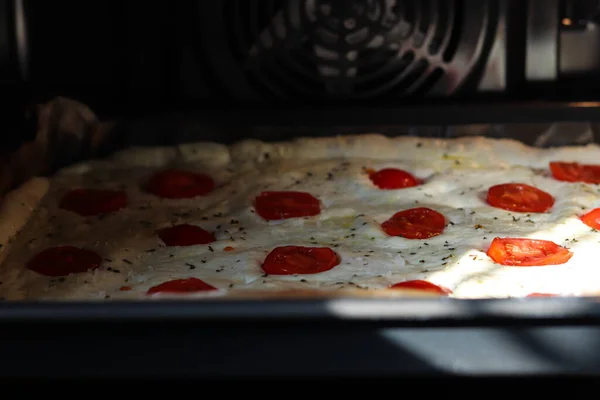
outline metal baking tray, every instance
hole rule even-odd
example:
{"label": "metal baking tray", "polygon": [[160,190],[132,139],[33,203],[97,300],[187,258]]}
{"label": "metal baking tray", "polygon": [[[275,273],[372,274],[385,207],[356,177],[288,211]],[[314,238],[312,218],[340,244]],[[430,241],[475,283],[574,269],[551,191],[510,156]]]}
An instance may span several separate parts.
{"label": "metal baking tray", "polygon": [[[492,300],[424,299],[304,299],[274,300],[225,300],[87,303],[83,302],[21,303],[0,302],[0,378],[86,378],[135,377],[194,378],[318,377],[381,378],[405,376],[527,376],[584,375],[600,373],[600,300],[595,298],[549,298]],[[535,146],[595,143],[600,132],[600,103],[583,103],[543,103],[410,107],[394,109],[334,109],[290,110],[242,109],[194,111],[125,119],[110,125],[115,138],[98,152],[100,156],[127,145],[157,145],[199,140],[212,140],[227,143],[250,137],[266,140],[280,140],[298,136],[334,135],[348,133],[377,132],[385,134],[448,137],[475,135],[516,138]]]}

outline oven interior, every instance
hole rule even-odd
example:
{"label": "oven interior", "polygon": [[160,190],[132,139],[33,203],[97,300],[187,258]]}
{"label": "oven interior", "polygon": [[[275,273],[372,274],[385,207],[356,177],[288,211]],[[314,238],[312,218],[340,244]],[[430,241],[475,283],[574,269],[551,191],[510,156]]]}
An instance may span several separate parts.
{"label": "oven interior", "polygon": [[[85,148],[56,148],[58,156],[29,173],[48,173],[85,157],[101,157],[126,146],[155,146],[204,140],[231,143],[248,137],[271,141],[301,137],[378,132],[389,136],[406,135],[446,138],[474,135],[516,139],[537,147],[595,143],[600,132],[600,45],[600,1],[553,0],[455,0],[451,1],[371,0],[235,0],[147,3],[142,7],[129,1],[45,2],[2,0],[0,4],[0,75],[6,107],[2,108],[2,152],[7,158],[35,139],[40,126],[38,104],[54,104],[57,98],[73,99],[96,115],[90,125],[109,128],[112,139],[94,153]],[[595,299],[545,299],[518,300],[372,299],[250,301],[167,302],[155,304],[0,304],[0,346],[11,367],[1,366],[2,376],[70,377],[76,371],[82,377],[143,376],[149,374],[165,377],[362,377],[530,374],[569,374],[600,371],[599,308]],[[57,119],[45,122],[59,136],[73,128],[60,122],[69,107],[57,111]],[[104,356],[105,352],[127,354],[116,366]],[[3,190],[19,182],[10,180]]]}

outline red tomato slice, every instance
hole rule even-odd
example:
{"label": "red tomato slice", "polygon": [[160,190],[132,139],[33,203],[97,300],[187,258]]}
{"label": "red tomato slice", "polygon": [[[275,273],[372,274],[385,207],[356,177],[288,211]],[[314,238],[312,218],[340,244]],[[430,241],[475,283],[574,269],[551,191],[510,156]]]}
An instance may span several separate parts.
{"label": "red tomato slice", "polygon": [[325,272],[332,269],[340,263],[339,257],[332,249],[323,247],[284,246],[273,249],[268,255],[262,264],[262,268],[267,274],[274,275],[315,274]]}
{"label": "red tomato slice", "polygon": [[509,183],[493,186],[488,190],[487,201],[491,206],[510,211],[518,212],[541,213],[548,211],[554,204],[554,198],[549,194],[541,190],[529,185],[520,183]]}
{"label": "red tomato slice", "polygon": [[148,296],[149,295],[160,293],[188,293],[206,291],[210,291],[217,290],[216,288],[210,285],[199,279],[191,277],[193,278],[172,280],[158,285],[151,288],[147,291]]}
{"label": "red tomato slice", "polygon": [[524,297],[530,298],[539,297],[556,297],[560,296],[558,294],[540,293],[531,293]]}
{"label": "red tomato slice", "polygon": [[550,162],[549,167],[554,178],[561,181],[574,182],[582,182],[594,184],[600,184],[600,165],[581,164],[572,162]]}
{"label": "red tomato slice", "polygon": [[110,213],[118,210],[127,206],[127,198],[124,191],[96,189],[85,189],[81,188],[70,191],[63,196],[59,205],[60,208],[74,212],[82,216],[89,216]]}
{"label": "red tomato slice", "polygon": [[564,264],[572,257],[573,253],[567,249],[558,245],[551,241],[522,238],[495,238],[488,249],[487,254],[493,261],[499,264],[509,266],[534,266],[555,265]]}
{"label": "red tomato slice", "polygon": [[388,190],[399,189],[417,186],[421,182],[407,171],[394,168],[386,168],[375,172],[370,173],[369,176],[374,185],[382,189]]}
{"label": "red tomato slice", "polygon": [[42,275],[53,277],[62,277],[74,273],[82,273],[97,269],[102,264],[102,257],[93,251],[70,246],[59,246],[44,250],[33,257],[26,265],[27,268]]}
{"label": "red tomato slice", "polygon": [[600,230],[600,208],[596,208],[587,213],[581,217],[582,222],[586,225],[594,229]]}
{"label": "red tomato slice", "polygon": [[383,230],[390,236],[401,236],[408,239],[427,239],[439,235],[443,232],[446,222],[444,216],[438,212],[428,208],[422,207],[402,211],[395,214],[381,225]]}
{"label": "red tomato slice", "polygon": [[202,173],[187,171],[176,169],[171,169],[155,173],[148,182],[147,187],[148,192],[160,197],[174,199],[191,198],[208,194],[215,189],[215,183],[211,177]]}
{"label": "red tomato slice", "polygon": [[445,295],[453,294],[451,290],[444,287],[439,286],[430,282],[422,280],[411,280],[394,284],[390,288],[394,289],[399,288],[413,289]]}
{"label": "red tomato slice", "polygon": [[304,192],[286,191],[278,192],[262,192],[255,200],[255,208],[258,215],[267,220],[277,220],[301,217],[314,216],[320,214],[320,202],[313,195]]}
{"label": "red tomato slice", "polygon": [[156,232],[158,237],[168,246],[188,246],[213,243],[216,240],[213,234],[195,225],[185,224],[181,224],[170,227],[161,229]]}

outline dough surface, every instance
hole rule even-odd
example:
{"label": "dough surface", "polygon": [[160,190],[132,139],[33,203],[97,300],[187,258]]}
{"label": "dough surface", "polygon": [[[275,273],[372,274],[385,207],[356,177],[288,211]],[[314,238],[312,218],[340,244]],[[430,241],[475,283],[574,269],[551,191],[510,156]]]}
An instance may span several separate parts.
{"label": "dough surface", "polygon": [[[145,294],[150,287],[172,279],[196,277],[220,289],[216,292],[187,295],[191,298],[278,295],[289,293],[363,293],[367,296],[391,296],[405,293],[383,290],[397,282],[420,278],[451,289],[455,298],[518,297],[534,292],[582,295],[600,292],[600,270],[592,263],[600,254],[600,234],[581,223],[578,216],[600,205],[600,185],[556,181],[548,174],[549,161],[573,161],[592,164],[600,161],[600,148],[596,145],[539,149],[512,140],[475,137],[448,139],[393,137],[374,134],[321,138],[302,138],[286,142],[267,143],[250,139],[228,146],[215,143],[195,143],[169,147],[131,148],[117,152],[107,159],[84,162],[63,169],[50,178],[33,178],[4,198],[0,212],[0,295],[8,300],[62,300],[155,299]],[[575,254],[567,264],[532,268],[505,267],[494,263],[484,252],[493,238],[507,236],[547,239],[570,248]],[[265,276],[260,265],[271,248],[288,244],[331,247],[341,256],[341,264],[329,272],[303,276]],[[104,260],[98,271],[51,279],[26,269],[24,264],[34,254],[46,248],[66,244],[88,248],[101,254]],[[184,168],[212,175],[219,188],[207,196],[181,200],[164,200],[145,192],[144,184],[152,173],[168,167]],[[253,211],[253,198],[264,190],[293,190],[309,192],[319,199],[323,207],[320,216],[269,222],[263,220]],[[554,195],[556,202],[550,213],[525,215],[492,208],[482,198],[490,185],[509,182],[529,183]],[[443,214],[449,222],[442,235],[426,240],[413,240],[385,235],[379,225],[397,211],[414,207],[429,207]],[[127,191],[128,208],[100,217],[83,217],[57,207],[62,193],[78,187],[120,189]],[[156,237],[155,230],[180,223],[196,224],[214,233],[217,239],[213,244],[174,248],[167,247]],[[380,190],[372,184],[364,170],[388,167],[402,168],[427,181],[419,187],[389,191]]]}

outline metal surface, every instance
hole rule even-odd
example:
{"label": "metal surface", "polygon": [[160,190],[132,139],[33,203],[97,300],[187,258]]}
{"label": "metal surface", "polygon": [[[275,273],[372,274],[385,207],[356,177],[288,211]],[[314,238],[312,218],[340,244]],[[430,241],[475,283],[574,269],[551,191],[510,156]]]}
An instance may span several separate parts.
{"label": "metal surface", "polygon": [[600,300],[593,298],[487,299],[483,300],[435,299],[348,299],[322,300],[226,300],[139,302],[73,302],[25,303],[5,302],[0,307],[0,323],[15,322],[105,322],[109,323],[124,322],[172,321],[221,322],[244,321],[283,321],[373,324],[380,326],[397,325],[418,327],[428,325],[471,327],[500,325],[536,325],[550,323],[559,325],[572,324],[600,324]]}
{"label": "metal surface", "polygon": [[27,55],[28,48],[26,30],[26,21],[24,4],[24,0],[0,0],[0,83],[6,87],[15,85],[26,80],[28,64]]}
{"label": "metal surface", "polygon": [[[111,148],[133,144],[142,146],[165,145],[202,140],[230,143],[246,138],[253,138],[269,141],[284,140],[299,136],[325,136],[345,134],[380,133],[387,135],[419,135],[429,137],[448,137],[477,134],[496,137],[506,137],[521,140],[530,145],[573,144],[596,139],[600,117],[600,102],[563,103],[532,102],[511,104],[507,103],[450,105],[408,105],[393,107],[372,107],[343,108],[319,107],[298,109],[280,108],[213,109],[201,111],[176,112],[148,117],[133,118],[118,124]],[[571,135],[573,126],[577,127],[578,135]],[[569,135],[561,134],[564,129],[569,129]],[[543,136],[550,131],[550,137]]]}
{"label": "metal surface", "polygon": [[20,77],[23,81],[27,81],[29,73],[29,54],[27,30],[27,17],[26,19],[24,0],[14,0],[14,6],[15,43],[20,75]]}
{"label": "metal surface", "polygon": [[12,78],[12,69],[13,59],[11,50],[13,46],[12,40],[11,21],[10,5],[11,1],[7,0],[0,0],[0,83],[4,83],[5,80]]}
{"label": "metal surface", "polygon": [[595,25],[590,25],[590,29],[583,31],[564,31],[560,33],[559,68],[561,75],[586,74],[594,73],[597,74],[600,69],[600,38],[600,27]]}
{"label": "metal surface", "polygon": [[506,89],[507,81],[507,64],[508,59],[507,38],[507,23],[508,5],[506,1],[501,1],[498,6],[499,8],[497,26],[495,36],[493,40],[493,44],[487,61],[485,65],[481,79],[478,86],[478,90],[486,92],[499,92]]}
{"label": "metal surface", "polygon": [[227,325],[211,324],[181,324],[157,321],[153,324],[40,324],[0,326],[0,352],[4,361],[0,364],[0,378],[150,378],[206,379],[207,378],[394,378],[412,376],[451,377],[530,376],[554,374],[588,375],[600,373],[600,327],[481,328],[477,329],[463,328],[384,328],[376,329],[345,326],[326,326],[318,324],[286,324],[268,325],[245,322]]}
{"label": "metal surface", "polygon": [[528,0],[528,7],[525,64],[525,76],[528,81],[550,81],[556,79],[558,70],[558,0]]}
{"label": "metal surface", "polygon": [[198,51],[218,52],[222,56],[205,59],[233,96],[289,99],[310,97],[316,99],[377,99],[385,95],[393,99],[414,94],[447,96],[462,88],[467,80],[480,78],[478,67],[486,63],[497,29],[498,1],[406,1],[380,0],[339,2],[321,1],[288,0],[280,2],[257,1],[206,2],[199,4]]}

